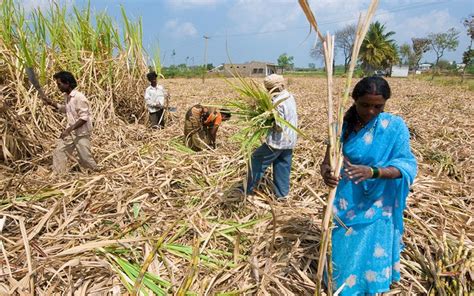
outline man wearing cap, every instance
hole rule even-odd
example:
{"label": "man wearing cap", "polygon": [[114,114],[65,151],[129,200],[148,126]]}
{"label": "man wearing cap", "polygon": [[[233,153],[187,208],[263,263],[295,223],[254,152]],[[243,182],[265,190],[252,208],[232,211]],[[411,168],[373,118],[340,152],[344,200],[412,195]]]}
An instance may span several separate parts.
{"label": "man wearing cap", "polygon": [[[252,155],[246,190],[247,194],[253,194],[253,190],[255,186],[264,174],[269,165],[273,165],[273,174],[274,192],[278,200],[284,200],[289,192],[290,176],[293,148],[295,147],[297,139],[297,134],[295,130],[288,126],[275,121],[274,126],[267,136],[265,142],[260,147],[256,149]],[[295,128],[297,128],[297,116],[296,103],[293,95],[285,89],[283,76],[276,74],[271,74],[264,79],[264,86],[271,93],[273,104],[277,104],[276,109],[280,117],[289,123]]]}

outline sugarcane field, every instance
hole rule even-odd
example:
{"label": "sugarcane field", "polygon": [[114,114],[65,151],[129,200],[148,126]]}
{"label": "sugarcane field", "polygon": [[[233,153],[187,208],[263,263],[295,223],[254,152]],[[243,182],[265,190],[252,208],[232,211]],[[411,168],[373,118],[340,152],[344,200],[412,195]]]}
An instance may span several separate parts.
{"label": "sugarcane field", "polygon": [[[459,27],[468,29],[458,37],[470,40],[462,71],[442,69],[439,56],[431,71],[420,70],[421,56],[436,46],[419,38],[418,61],[408,58],[404,67],[402,47],[398,46],[390,76],[373,65],[376,53],[367,50],[371,34],[385,26],[377,21],[379,0],[365,1],[359,17],[355,19],[347,64],[339,65],[337,25],[324,21],[324,8],[316,1],[300,0],[285,4],[295,8],[305,27],[300,42],[307,38],[316,39],[311,55],[318,54],[322,69],[299,71],[280,63],[259,66],[254,62],[237,66],[238,52],[223,53],[226,59],[222,67],[208,67],[207,52],[201,65],[191,66],[187,55],[184,67],[175,67],[175,50],[166,56],[161,49],[147,50],[142,20],[121,5],[114,16],[94,7],[94,1],[73,4],[56,0],[43,7],[27,10],[26,1],[0,0],[0,295],[442,295],[474,295],[474,220],[473,183],[474,50],[472,46],[474,23],[472,13]],[[215,36],[205,36],[196,50],[196,65],[202,57],[202,42],[211,47]],[[406,75],[397,77],[394,72],[406,69]]]}

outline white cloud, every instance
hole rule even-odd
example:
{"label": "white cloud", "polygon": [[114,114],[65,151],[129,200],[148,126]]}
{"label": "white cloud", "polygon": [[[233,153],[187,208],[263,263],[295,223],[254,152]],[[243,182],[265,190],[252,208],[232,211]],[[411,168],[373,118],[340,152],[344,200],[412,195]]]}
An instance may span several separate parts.
{"label": "white cloud", "polygon": [[43,9],[49,6],[50,1],[48,0],[25,0],[27,1],[23,1],[22,5],[26,12],[29,12],[35,9],[35,8],[39,8]]}
{"label": "white cloud", "polygon": [[165,28],[169,33],[172,37],[178,38],[185,37],[192,37],[196,36],[198,31],[197,30],[194,25],[190,22],[179,22],[179,20],[175,19],[176,20],[171,20],[167,22],[166,21]]}
{"label": "white cloud", "polygon": [[[411,45],[412,43],[411,39],[415,37],[426,37],[431,33],[436,33],[445,32],[450,28],[454,27],[460,32],[465,32],[461,24],[459,18],[451,14],[448,9],[435,9],[431,10],[427,10],[420,13],[409,15],[407,14],[399,15],[392,21],[387,23],[386,28],[397,33],[393,36],[399,45],[406,43]],[[460,42],[457,53],[446,52],[442,59],[455,60],[459,61],[461,54],[459,53],[459,49],[464,49],[466,45],[465,42],[466,38],[463,38],[462,33],[461,33]],[[423,55],[422,61],[434,61],[435,57],[434,52],[430,51]]]}
{"label": "white cloud", "polygon": [[366,10],[368,6],[369,1],[365,0],[338,1],[329,0],[310,0],[310,6],[313,10],[313,12],[317,18],[318,18],[322,21],[330,19],[342,19],[347,16],[358,17],[359,13]]}
{"label": "white cloud", "polygon": [[403,21],[400,21],[400,18],[393,20],[393,23],[389,23],[390,27],[390,30],[397,32],[396,39],[401,41],[402,40],[409,42],[412,37],[423,37],[433,32],[444,32],[453,27],[460,27],[459,20],[451,16],[447,9],[443,10],[434,10],[403,18]]}
{"label": "white cloud", "polygon": [[295,1],[291,0],[270,1],[266,0],[239,0],[229,9],[228,14],[229,18],[235,26],[232,30],[235,32],[242,33],[266,32],[273,31],[285,30],[295,24],[295,22],[301,18],[302,14],[300,7]]}
{"label": "white cloud", "polygon": [[219,2],[223,2],[223,0],[173,0],[167,0],[168,5],[169,5],[176,8],[182,8],[180,9],[186,8],[188,9],[196,7],[209,6],[216,6]]}
{"label": "white cloud", "polygon": [[374,17],[374,21],[378,21],[383,24],[400,21],[401,20],[397,19],[394,13],[387,10],[381,9],[379,9]]}
{"label": "white cloud", "polygon": [[[228,10],[229,26],[231,33],[247,33],[285,31],[308,24],[298,3],[294,0],[235,0],[232,7]],[[453,26],[453,19],[447,11],[427,11],[432,1],[421,1],[414,4],[412,0],[391,0],[390,2],[379,5],[374,19],[386,25],[386,29],[397,33],[394,39],[400,39],[401,32],[418,31],[418,22],[424,27],[430,28],[432,23],[436,22],[441,27],[449,23]],[[349,23],[356,23],[361,13],[365,13],[371,0],[353,0],[349,1],[333,0],[309,0],[311,8],[323,32],[327,30],[333,32]]]}
{"label": "white cloud", "polygon": [[[395,40],[399,46],[404,43],[411,44],[412,37],[426,37],[431,33],[444,32],[453,27],[462,32],[464,31],[461,24],[460,19],[453,8],[445,7],[449,4],[442,5],[443,8],[429,0],[424,0],[415,2],[408,0],[392,0],[379,4],[374,20],[378,21],[385,25],[386,32],[391,31],[396,32],[391,38]],[[358,16],[360,12],[365,12],[369,4],[368,0],[339,1],[325,0],[311,0],[313,10],[321,26],[322,31],[329,30],[333,32],[346,25],[352,23],[356,23]],[[455,54],[448,51],[445,56],[446,59],[458,59],[459,53]],[[429,52],[424,55],[423,59],[432,60],[432,53]],[[459,48],[466,47],[465,40],[461,36]]]}
{"label": "white cloud", "polygon": [[[37,8],[44,10],[49,8],[52,1],[53,0],[24,0],[20,2],[20,3],[27,13],[32,11]],[[74,1],[72,0],[60,0],[59,3],[61,5],[66,5],[69,7]]]}
{"label": "white cloud", "polygon": [[[232,31],[239,33],[265,32],[282,31],[308,24],[299,4],[294,0],[237,0],[228,13],[228,17],[233,24]],[[353,0],[349,1],[333,0],[309,0],[311,9],[315,15],[317,20],[323,31],[328,29],[333,32],[338,29],[350,23],[356,23],[360,14],[365,12],[369,6],[370,0]],[[376,19],[384,23],[394,20],[394,15],[379,7]],[[412,0],[394,0],[390,2],[391,7],[406,4]]]}
{"label": "white cloud", "polygon": [[[416,3],[411,0],[392,0],[379,4],[374,19],[386,25],[387,29],[394,31],[398,33],[407,27],[409,31],[418,31],[420,24],[422,28],[430,28],[434,24],[438,27],[442,27],[449,23],[450,27],[459,25],[459,21],[449,14],[448,9],[442,10],[437,10],[433,8],[433,1],[429,0],[416,1]],[[365,13],[371,0],[353,0],[349,1],[333,0],[310,0],[310,5],[319,23],[323,26],[327,24],[333,30],[350,23],[356,23],[359,15]]]}

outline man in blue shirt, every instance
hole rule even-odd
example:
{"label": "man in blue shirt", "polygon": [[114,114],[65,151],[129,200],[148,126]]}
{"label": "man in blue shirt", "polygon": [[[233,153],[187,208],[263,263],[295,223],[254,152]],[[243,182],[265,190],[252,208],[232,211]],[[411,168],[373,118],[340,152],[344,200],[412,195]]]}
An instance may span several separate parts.
{"label": "man in blue shirt", "polygon": [[[269,165],[273,165],[273,175],[274,191],[278,200],[284,200],[289,193],[290,183],[290,175],[293,149],[296,145],[297,137],[296,131],[288,126],[275,121],[273,129],[267,136],[265,143],[255,150],[251,157],[250,170],[248,173],[247,188],[246,187],[247,194],[253,194],[253,190],[255,186],[264,174]],[[285,89],[283,76],[275,74],[271,74],[264,79],[265,88],[269,91],[272,96],[272,103],[280,102],[276,108],[278,112],[279,116],[296,128],[298,119],[297,116],[296,103],[293,95]]]}

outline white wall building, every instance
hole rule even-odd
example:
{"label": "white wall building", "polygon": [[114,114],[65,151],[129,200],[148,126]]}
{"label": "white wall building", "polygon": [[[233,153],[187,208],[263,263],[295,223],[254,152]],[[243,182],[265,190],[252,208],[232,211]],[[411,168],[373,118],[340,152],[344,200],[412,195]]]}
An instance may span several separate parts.
{"label": "white wall building", "polygon": [[409,67],[408,65],[393,65],[391,69],[391,77],[408,77]]}

